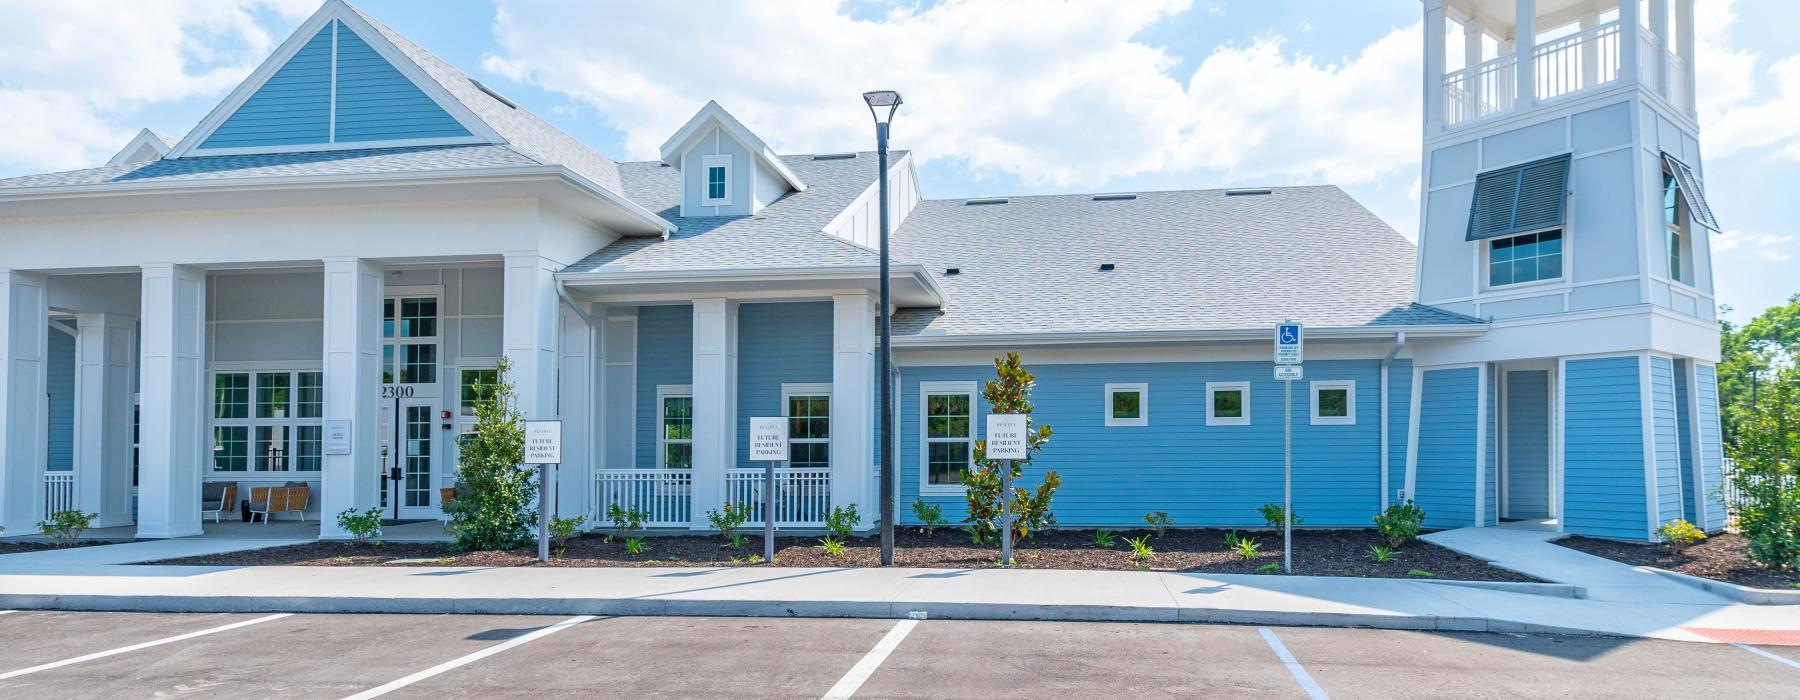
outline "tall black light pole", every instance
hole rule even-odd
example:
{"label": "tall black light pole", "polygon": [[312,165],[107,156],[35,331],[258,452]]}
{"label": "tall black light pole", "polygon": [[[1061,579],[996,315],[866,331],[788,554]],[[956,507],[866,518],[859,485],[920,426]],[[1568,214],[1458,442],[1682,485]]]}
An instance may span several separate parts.
{"label": "tall black light pole", "polygon": [[[880,336],[879,382],[880,410],[880,488],[881,566],[892,566],[894,562],[895,534],[895,505],[893,459],[893,413],[891,347],[891,309],[888,190],[888,142],[890,122],[903,100],[896,91],[872,91],[862,94],[875,122],[877,139],[880,221],[880,303],[879,314]],[[879,111],[886,108],[885,116]]]}

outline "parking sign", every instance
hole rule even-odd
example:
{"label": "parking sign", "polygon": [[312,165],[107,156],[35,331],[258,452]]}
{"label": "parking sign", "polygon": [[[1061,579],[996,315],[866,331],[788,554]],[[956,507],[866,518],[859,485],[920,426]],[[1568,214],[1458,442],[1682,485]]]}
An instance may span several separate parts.
{"label": "parking sign", "polygon": [[1282,365],[1297,365],[1302,363],[1303,351],[1303,328],[1301,324],[1292,322],[1283,322],[1276,327],[1275,341],[1275,363]]}

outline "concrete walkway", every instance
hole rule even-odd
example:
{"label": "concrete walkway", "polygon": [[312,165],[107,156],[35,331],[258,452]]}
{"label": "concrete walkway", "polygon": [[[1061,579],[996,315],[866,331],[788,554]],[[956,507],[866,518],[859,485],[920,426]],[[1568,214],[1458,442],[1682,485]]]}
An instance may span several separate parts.
{"label": "concrete walkway", "polygon": [[1455,529],[1426,534],[1420,539],[1543,580],[1573,584],[1585,588],[1587,599],[1599,601],[1715,605],[1727,603],[1726,599],[1671,580],[1647,570],[1554,544],[1552,540],[1562,537],[1561,533],[1532,530],[1488,527]]}

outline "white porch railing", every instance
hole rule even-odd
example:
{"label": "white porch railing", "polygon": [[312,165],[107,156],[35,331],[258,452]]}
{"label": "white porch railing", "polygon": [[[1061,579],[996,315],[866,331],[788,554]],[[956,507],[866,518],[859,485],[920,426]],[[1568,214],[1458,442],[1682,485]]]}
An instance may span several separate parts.
{"label": "white porch railing", "polygon": [[[831,477],[829,469],[807,469],[777,468],[775,472],[776,491],[775,495],[776,525],[784,527],[824,527],[827,514],[831,506]],[[747,504],[750,508],[749,524],[759,527],[763,524],[764,487],[764,470],[757,469],[732,469],[726,473],[725,501]]]}
{"label": "white porch railing", "polygon": [[1444,120],[1446,125],[1453,125],[1512,110],[1515,99],[1515,56],[1505,55],[1488,61],[1444,75]]}
{"label": "white porch railing", "polygon": [[635,509],[645,514],[647,527],[689,527],[692,517],[692,472],[685,469],[601,469],[594,472],[594,497],[595,511],[589,519],[596,525],[607,522],[611,506],[616,505],[625,510]]}
{"label": "white porch railing", "polygon": [[1680,108],[1691,112],[1694,108],[1692,101],[1692,96],[1688,94],[1688,70],[1686,62],[1676,54],[1671,52],[1665,52],[1668,69],[1667,78],[1667,88],[1665,95],[1670,103]]}
{"label": "white porch railing", "polygon": [[73,472],[44,472],[43,484],[44,494],[44,518],[63,511],[76,509],[76,499],[75,476]]}
{"label": "white porch railing", "polygon": [[1604,85],[1617,79],[1620,72],[1620,26],[1616,21],[1590,28],[1537,46],[1534,51],[1535,94],[1539,100],[1548,100]]}

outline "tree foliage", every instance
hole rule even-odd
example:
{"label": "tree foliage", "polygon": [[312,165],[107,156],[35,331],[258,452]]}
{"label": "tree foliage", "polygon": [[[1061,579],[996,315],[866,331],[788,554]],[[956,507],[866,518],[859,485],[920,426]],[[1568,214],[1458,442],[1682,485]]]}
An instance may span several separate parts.
{"label": "tree foliage", "polygon": [[514,388],[508,379],[509,362],[503,358],[498,365],[496,383],[478,387],[474,409],[477,419],[474,430],[463,438],[460,447],[457,496],[445,508],[450,517],[448,528],[459,548],[466,550],[509,549],[526,545],[531,541],[536,517],[532,470],[524,465],[524,432],[522,416],[516,405]]}
{"label": "tree foliage", "polygon": [[1800,467],[1800,368],[1786,366],[1775,371],[1763,387],[1757,407],[1743,415],[1736,443],[1726,446],[1735,463],[1730,477],[1741,498],[1737,506],[1737,526],[1748,542],[1748,552],[1751,558],[1766,565],[1789,569],[1800,568],[1800,483],[1795,479]]}
{"label": "tree foliage", "polygon": [[[982,394],[996,414],[1024,414],[1028,416],[1027,441],[1028,459],[1012,461],[1011,469],[1014,486],[1012,497],[1015,535],[1021,539],[1055,524],[1050,505],[1055,491],[1060,485],[1060,475],[1048,470],[1035,490],[1019,486],[1025,469],[1049,441],[1053,429],[1028,417],[1033,411],[1030,394],[1035,384],[1035,377],[1023,367],[1019,354],[1012,352],[995,359],[997,378],[986,383]],[[973,459],[977,469],[962,474],[968,502],[968,529],[977,542],[989,542],[998,539],[1003,505],[1001,469],[1006,468],[1004,461],[986,459],[986,440],[976,440]]]}
{"label": "tree foliage", "polygon": [[1800,357],[1800,294],[1794,294],[1786,304],[1770,307],[1740,328],[1727,321],[1721,321],[1721,342],[1722,360],[1718,367],[1718,377],[1724,440],[1732,445],[1738,442],[1740,429],[1753,410],[1752,404],[1762,396],[1762,386],[1772,378],[1777,368],[1794,365]]}

